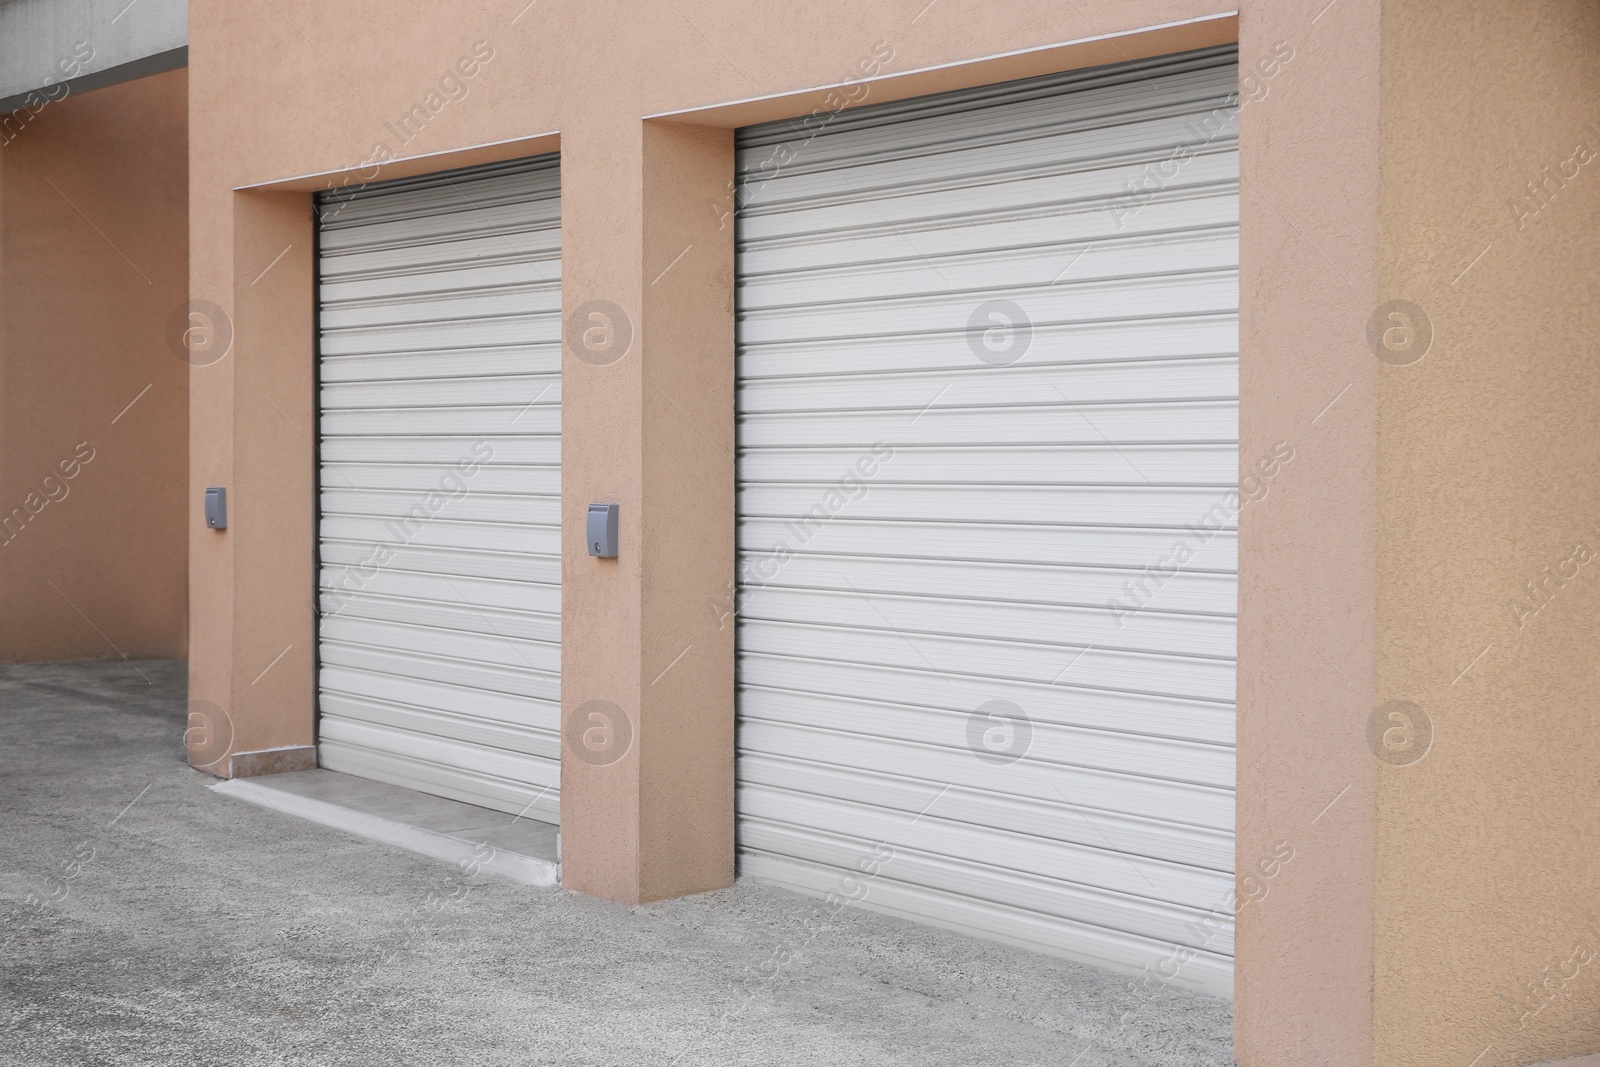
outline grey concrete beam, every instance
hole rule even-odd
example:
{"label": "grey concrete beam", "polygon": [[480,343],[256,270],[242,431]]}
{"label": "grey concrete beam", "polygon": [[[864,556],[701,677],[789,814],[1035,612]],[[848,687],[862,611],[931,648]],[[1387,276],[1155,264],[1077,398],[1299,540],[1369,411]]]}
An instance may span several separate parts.
{"label": "grey concrete beam", "polygon": [[67,95],[180,67],[187,63],[187,0],[0,0],[0,115],[24,107],[34,110]]}

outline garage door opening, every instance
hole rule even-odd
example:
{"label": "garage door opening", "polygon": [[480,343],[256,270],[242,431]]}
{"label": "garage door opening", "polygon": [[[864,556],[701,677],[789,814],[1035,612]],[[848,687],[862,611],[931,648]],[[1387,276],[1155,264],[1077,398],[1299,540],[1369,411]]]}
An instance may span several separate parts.
{"label": "garage door opening", "polygon": [[319,420],[318,757],[323,767],[550,822],[559,822],[561,280],[559,159],[552,155],[327,193],[318,200]]}
{"label": "garage door opening", "polygon": [[1236,54],[1231,46],[744,129],[739,133],[738,298],[738,839],[741,874],[933,923],[1226,995],[1232,990],[1238,469],[1238,171]]}

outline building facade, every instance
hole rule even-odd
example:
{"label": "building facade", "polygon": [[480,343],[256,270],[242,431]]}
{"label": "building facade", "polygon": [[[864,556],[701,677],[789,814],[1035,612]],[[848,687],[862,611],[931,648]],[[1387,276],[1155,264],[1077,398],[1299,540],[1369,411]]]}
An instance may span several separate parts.
{"label": "building facade", "polygon": [[[17,0],[0,11],[27,28],[0,44],[68,63],[16,87],[3,167],[5,493],[27,513],[0,563],[20,605],[10,659],[86,654],[101,640],[189,658],[193,764],[222,778],[324,766],[558,823],[566,888],[632,904],[727,886],[737,874],[1233,998],[1240,1064],[1528,1064],[1600,1049],[1600,984],[1591,983],[1595,717],[1595,437],[1592,147],[1600,133],[1600,15],[1573,0],[1444,8],[1414,0],[1012,4],[810,2],[764,11],[714,0],[596,10],[549,0],[412,13],[377,5],[190,4],[184,48],[159,40],[94,79],[119,32],[90,4],[80,33],[41,29],[48,4]],[[25,584],[61,572],[104,599],[69,613]],[[70,387],[39,356],[58,336],[73,339]]]}

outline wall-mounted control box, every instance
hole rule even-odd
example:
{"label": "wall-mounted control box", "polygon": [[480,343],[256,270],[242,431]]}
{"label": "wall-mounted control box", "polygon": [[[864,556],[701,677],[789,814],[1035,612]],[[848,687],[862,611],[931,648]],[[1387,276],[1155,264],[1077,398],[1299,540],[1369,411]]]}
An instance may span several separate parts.
{"label": "wall-mounted control box", "polygon": [[205,492],[205,517],[207,527],[211,529],[226,529],[228,524],[227,515],[227,491],[225,487],[208,487]]}
{"label": "wall-mounted control box", "polygon": [[618,554],[617,548],[618,504],[593,503],[589,505],[587,516],[587,542],[589,555],[602,558],[615,558]]}

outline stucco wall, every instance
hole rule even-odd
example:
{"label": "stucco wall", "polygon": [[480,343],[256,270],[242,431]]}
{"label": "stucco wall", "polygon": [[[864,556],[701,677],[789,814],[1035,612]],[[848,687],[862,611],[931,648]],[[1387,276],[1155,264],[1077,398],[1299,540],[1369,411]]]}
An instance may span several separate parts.
{"label": "stucco wall", "polygon": [[0,457],[0,520],[0,661],[185,655],[187,367],[168,347],[169,320],[187,301],[187,195],[186,73],[182,70],[62,99],[44,106],[0,146]]}
{"label": "stucco wall", "polygon": [[[1431,725],[1431,751],[1409,710],[1415,747],[1406,752],[1407,723],[1391,719],[1394,763],[1379,766],[1375,1001],[1380,1064],[1520,1064],[1600,1047],[1600,926],[1596,920],[1600,663],[1600,418],[1600,246],[1596,240],[1600,201],[1600,10],[1583,0],[1485,0],[1460,8],[1390,0],[1383,22],[1382,297],[1412,302],[1431,324],[1431,347],[1395,353],[1380,375],[1379,700],[1419,704]],[[1405,347],[1405,321],[1388,319],[1396,349]]]}
{"label": "stucco wall", "polygon": [[[455,3],[448,19],[365,0],[337,5],[196,2],[191,5],[193,297],[224,307],[234,328],[234,353],[192,376],[192,696],[222,705],[232,721],[235,752],[309,743],[313,728],[311,580],[311,192],[322,187],[562,149],[564,310],[610,300],[631,320],[633,348],[603,366],[568,351],[563,384],[563,491],[569,528],[564,566],[563,701],[569,710],[593,698],[614,701],[634,722],[634,747],[613,764],[563,760],[563,875],[569,886],[631,902],[725,884],[731,870],[732,645],[704,605],[725,596],[731,577],[730,391],[732,278],[727,257],[732,164],[724,131],[745,123],[808,114],[887,45],[895,58],[855,101],[873,102],[1237,40],[1247,68],[1290,46],[1297,55],[1242,112],[1242,461],[1250,468],[1287,440],[1300,458],[1242,518],[1239,855],[1245,874],[1287,839],[1299,857],[1239,919],[1239,1058],[1252,1067],[1371,1062],[1373,759],[1361,734],[1373,703],[1376,368],[1361,331],[1377,297],[1377,0],[1318,5],[1248,2],[1240,15],[1202,0],[992,4],[819,0],[760,7],[723,0],[615,5]],[[620,501],[622,558],[613,563],[582,554],[574,521],[588,500]],[[195,508],[206,484],[230,484],[237,510],[227,534],[206,531]],[[452,74],[475,47],[493,52],[465,82]],[[395,125],[418,104],[430,117],[403,138]],[[1147,28],[1203,18],[1212,21],[1153,33]]]}

